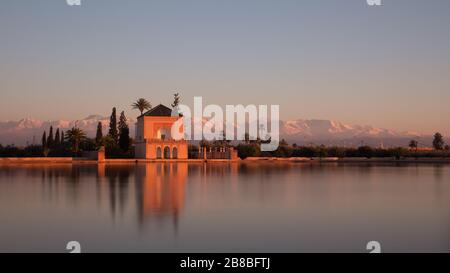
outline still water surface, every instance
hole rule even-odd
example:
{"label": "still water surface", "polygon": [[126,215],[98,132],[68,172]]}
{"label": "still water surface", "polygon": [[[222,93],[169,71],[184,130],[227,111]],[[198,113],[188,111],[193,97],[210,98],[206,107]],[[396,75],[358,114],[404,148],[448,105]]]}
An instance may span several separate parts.
{"label": "still water surface", "polygon": [[82,164],[78,165],[60,164],[0,165],[0,252],[65,252],[66,242],[74,240],[81,242],[83,252],[365,252],[366,242],[374,240],[379,241],[384,252],[450,252],[450,165],[339,164],[279,163],[213,164],[181,163],[113,164]]}

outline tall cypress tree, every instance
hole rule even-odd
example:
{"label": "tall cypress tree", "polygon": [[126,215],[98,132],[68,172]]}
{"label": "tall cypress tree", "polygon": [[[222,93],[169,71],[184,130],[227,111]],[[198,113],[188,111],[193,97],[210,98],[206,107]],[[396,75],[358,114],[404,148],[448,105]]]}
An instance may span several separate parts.
{"label": "tall cypress tree", "polygon": [[60,143],[63,144],[65,140],[64,132],[65,131],[61,130],[61,138]]}
{"label": "tall cypress tree", "polygon": [[54,143],[55,147],[56,146],[60,144],[60,132],[58,127],[55,134]]}
{"label": "tall cypress tree", "polygon": [[47,146],[48,148],[52,148],[53,146],[54,141],[53,136],[53,128],[54,127],[50,126],[49,134],[47,140]]}
{"label": "tall cypress tree", "polygon": [[116,113],[116,109],[115,106],[112,110],[112,112],[110,118],[109,130],[108,135],[109,136],[113,139],[116,144],[118,143],[118,138],[117,121]]}
{"label": "tall cypress tree", "polygon": [[102,127],[102,123],[100,122],[98,122],[96,136],[95,140],[97,145],[100,145],[102,141],[103,136]]}
{"label": "tall cypress tree", "polygon": [[46,132],[45,130],[42,136],[41,144],[44,149],[47,147],[47,141]]}
{"label": "tall cypress tree", "polygon": [[119,125],[118,123],[119,133],[119,145],[121,149],[125,152],[128,151],[130,145],[129,128],[127,124],[127,120],[125,116],[124,111],[122,111],[119,120]]}

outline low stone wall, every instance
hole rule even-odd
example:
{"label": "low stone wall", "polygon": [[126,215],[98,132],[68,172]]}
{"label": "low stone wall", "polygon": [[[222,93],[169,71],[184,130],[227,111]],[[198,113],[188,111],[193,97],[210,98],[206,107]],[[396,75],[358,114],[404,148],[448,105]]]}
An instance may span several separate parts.
{"label": "low stone wall", "polygon": [[[318,159],[303,157],[290,157],[286,158],[276,157],[248,157],[243,160],[248,161],[307,161],[318,160]],[[337,158],[322,158],[322,160],[337,160]]]}
{"label": "low stone wall", "polygon": [[412,157],[402,158],[398,159],[394,157],[376,157],[372,158],[358,157],[347,157],[345,158],[329,157],[320,158],[316,157],[312,158],[302,157],[291,157],[287,158],[269,157],[249,157],[243,160],[246,162],[272,161],[279,162],[328,162],[351,163],[362,163],[366,162],[369,163],[400,163],[450,163],[450,158],[410,158]]}
{"label": "low stone wall", "polygon": [[375,163],[435,163],[437,164],[442,163],[446,163],[446,164],[450,163],[450,158],[425,158],[427,157],[415,158],[410,157],[402,158],[398,159],[394,157],[390,157],[386,158],[345,158],[339,159],[338,163],[339,162],[346,163],[370,162]]}
{"label": "low stone wall", "polygon": [[58,157],[41,157],[7,158],[0,158],[0,164],[40,163],[75,163],[73,164],[82,163],[131,163],[170,162],[188,162],[192,163],[201,162],[234,162],[238,161],[245,162],[262,162],[266,161],[275,162],[327,162],[350,163],[431,163],[437,163],[435,164],[443,163],[450,164],[450,158],[404,158],[398,159],[390,157],[388,158],[334,158],[336,157],[318,158],[295,157],[287,158],[265,157],[249,157],[242,161],[238,158],[234,160],[226,159],[167,159],[106,159],[99,161],[94,159],[86,158]]}
{"label": "low stone wall", "polygon": [[72,163],[74,158],[70,157],[24,157],[22,158],[0,158],[0,164],[5,163],[3,164],[20,163]]}
{"label": "low stone wall", "polygon": [[239,160],[219,159],[209,159],[206,161],[203,159],[104,159],[100,161],[92,158],[84,157],[71,158],[67,157],[63,158],[49,157],[37,157],[33,158],[0,158],[0,164],[14,164],[37,163],[60,163],[83,164],[85,163],[90,164],[104,163],[111,164],[122,164],[151,163],[175,163],[179,162],[184,163],[192,163],[215,162],[234,162]]}
{"label": "low stone wall", "polygon": [[94,160],[100,162],[104,162],[105,160],[105,147],[103,146],[97,151],[86,151],[82,152],[82,155],[84,159],[90,160]]}
{"label": "low stone wall", "polygon": [[98,160],[98,152],[96,151],[86,151],[82,152],[82,157],[86,159],[93,160]]}

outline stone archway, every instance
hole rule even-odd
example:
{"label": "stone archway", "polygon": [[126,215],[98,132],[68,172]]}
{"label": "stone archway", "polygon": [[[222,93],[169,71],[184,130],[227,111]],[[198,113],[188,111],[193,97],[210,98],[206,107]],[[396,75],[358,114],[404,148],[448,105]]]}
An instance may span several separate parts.
{"label": "stone archway", "polygon": [[161,147],[157,147],[156,153],[156,157],[157,159],[161,159],[162,157],[162,151]]}
{"label": "stone archway", "polygon": [[166,146],[164,149],[164,159],[170,159],[170,147]]}
{"label": "stone archway", "polygon": [[172,150],[172,157],[173,159],[177,159],[178,157],[178,151],[177,147],[174,147]]}

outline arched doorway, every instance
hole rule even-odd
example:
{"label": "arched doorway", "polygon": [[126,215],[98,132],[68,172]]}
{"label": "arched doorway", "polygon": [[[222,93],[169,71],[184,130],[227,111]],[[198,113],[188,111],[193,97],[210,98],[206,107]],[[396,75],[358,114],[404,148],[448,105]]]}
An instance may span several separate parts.
{"label": "arched doorway", "polygon": [[172,151],[172,158],[177,159],[178,157],[177,147],[174,147]]}
{"label": "arched doorway", "polygon": [[164,158],[166,159],[170,159],[170,149],[167,145],[164,149]]}
{"label": "arched doorway", "polygon": [[161,147],[157,147],[156,156],[157,159],[161,159],[162,157],[162,152]]}

